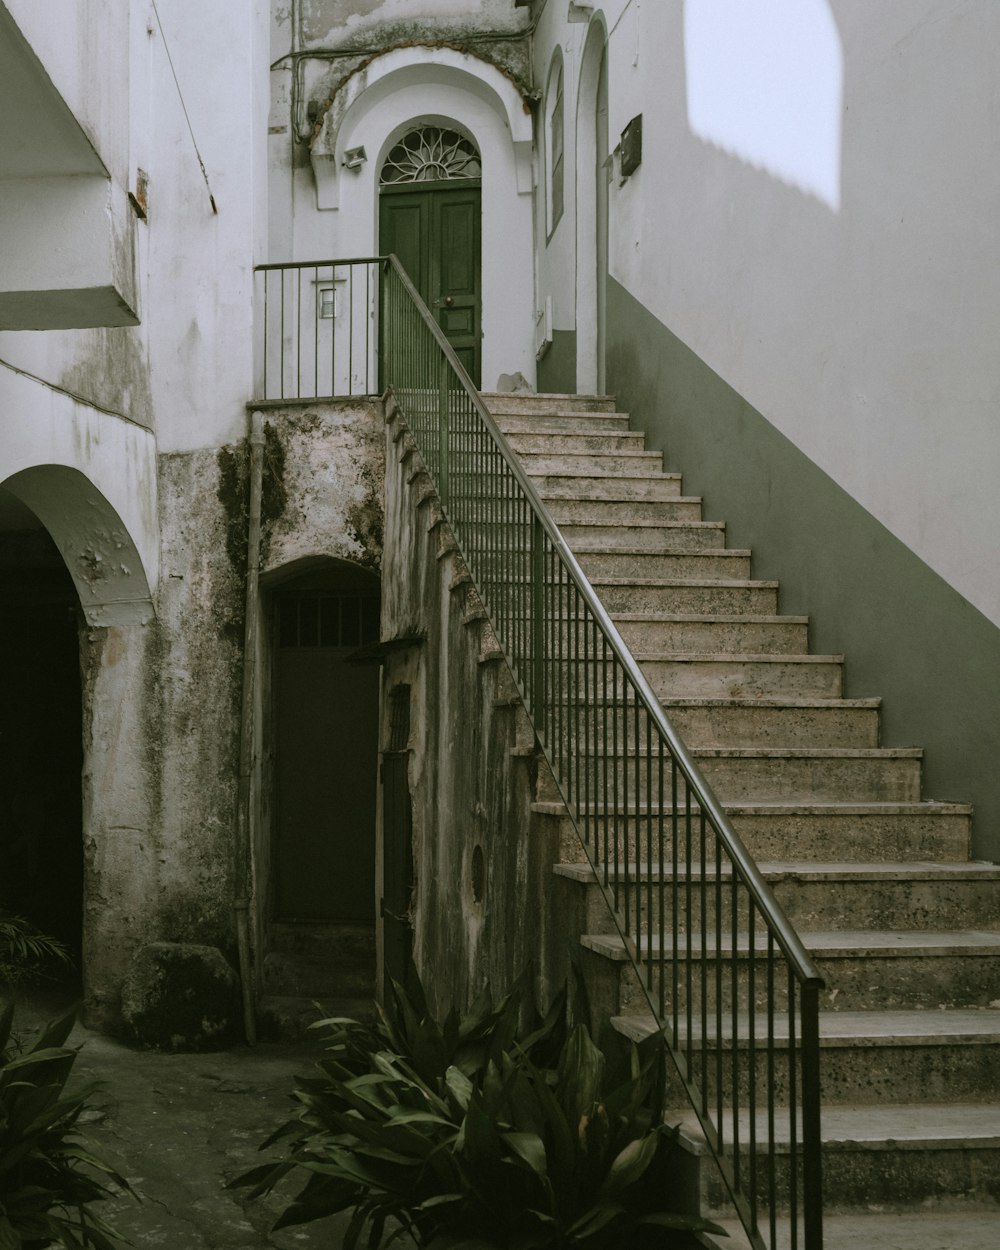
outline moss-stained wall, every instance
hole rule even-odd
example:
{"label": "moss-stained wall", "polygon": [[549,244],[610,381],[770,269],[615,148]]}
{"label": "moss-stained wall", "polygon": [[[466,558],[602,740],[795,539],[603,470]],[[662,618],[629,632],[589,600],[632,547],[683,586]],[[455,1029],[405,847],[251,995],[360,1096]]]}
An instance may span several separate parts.
{"label": "moss-stained wall", "polygon": [[[248,457],[245,443],[159,457],[162,571],[154,621],[139,626],[87,629],[82,646],[84,721],[84,958],[88,1021],[113,1032],[120,1026],[121,988],[129,963],[140,946],[155,942],[215,945],[235,965],[234,896],[243,890],[234,875],[247,555]],[[383,458],[381,420],[374,405],[356,402],[271,411],[266,426],[261,556],[269,569],[309,557],[335,556],[376,570],[380,561]]]}

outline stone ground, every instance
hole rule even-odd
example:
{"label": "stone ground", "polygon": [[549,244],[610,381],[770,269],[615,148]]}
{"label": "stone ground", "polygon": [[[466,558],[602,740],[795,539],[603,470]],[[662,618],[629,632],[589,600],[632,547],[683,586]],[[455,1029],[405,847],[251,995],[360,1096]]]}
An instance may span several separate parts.
{"label": "stone ground", "polygon": [[[319,1050],[314,1043],[266,1043],[214,1053],[178,1055],[132,1049],[118,1041],[91,1032],[77,1024],[70,1042],[83,1047],[74,1067],[77,1081],[100,1083],[87,1129],[101,1154],[126,1177],[143,1200],[110,1202],[106,1213],[135,1247],[160,1247],[166,1250],[340,1250],[347,1216],[277,1232],[269,1231],[281,1207],[280,1200],[248,1202],[243,1192],[224,1189],[225,1182],[267,1158],[257,1152],[260,1142],[293,1112],[290,1093],[295,1075],[309,1070]],[[996,1250],[1000,1245],[1000,1214],[928,1211],[903,1215],[876,1213],[827,1217],[824,1242],[826,1250]],[[35,999],[18,1011],[17,1029],[24,1034],[60,1012],[63,1005],[52,997]],[[748,1244],[733,1225],[730,1238],[713,1240],[721,1249],[740,1250]]]}
{"label": "stone ground", "polygon": [[[174,1054],[135,1050],[118,1041],[91,1032],[77,1024],[69,1044],[83,1046],[74,1068],[76,1082],[101,1082],[86,1129],[99,1153],[127,1178],[142,1200],[109,1202],[104,1213],[134,1246],[184,1250],[254,1250],[264,1247],[292,1250],[338,1250],[348,1221],[346,1216],[276,1232],[269,1231],[282,1205],[279,1200],[248,1202],[243,1191],[226,1190],[224,1182],[264,1160],[257,1146],[294,1111],[290,1095],[295,1074],[308,1072],[318,1052],[317,1045],[265,1043],[216,1053]],[[21,1034],[59,1013],[59,1002],[38,998],[19,1010],[15,1026]]]}

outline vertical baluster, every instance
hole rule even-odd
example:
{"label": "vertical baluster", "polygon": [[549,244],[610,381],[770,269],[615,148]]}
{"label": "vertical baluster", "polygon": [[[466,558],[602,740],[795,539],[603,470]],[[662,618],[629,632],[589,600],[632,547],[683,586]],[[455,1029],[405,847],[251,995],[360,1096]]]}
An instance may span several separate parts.
{"label": "vertical baluster", "polygon": [[708,913],[707,878],[707,830],[704,810],[699,806],[699,894],[701,961],[700,978],[701,1014],[700,1072],[702,1113],[707,1115],[709,1111],[708,1017]]}
{"label": "vertical baluster", "polygon": [[612,729],[613,739],[610,766],[612,783],[613,823],[612,883],[615,908],[620,909],[619,896],[619,774],[618,766],[619,750],[619,722],[622,715],[618,695],[618,661],[616,656],[612,655],[611,660],[612,684]]}
{"label": "vertical baluster", "polygon": [[630,867],[629,863],[630,849],[630,817],[631,813],[629,763],[628,759],[630,735],[630,698],[633,694],[630,678],[623,668],[622,677],[622,750],[620,760],[616,762],[616,772],[621,771],[622,781],[622,864],[624,907],[624,920],[626,933],[631,935],[631,923]]}
{"label": "vertical baluster", "polygon": [[748,890],[747,908],[748,958],[747,991],[748,1016],[747,1035],[748,1053],[747,1057],[748,1105],[749,1195],[751,1219],[753,1231],[757,1231],[758,1213],[757,1196],[756,1065],[755,1035],[756,1013],[756,948],[755,939],[756,905],[753,897]]}
{"label": "vertical baluster", "polygon": [[674,1042],[675,1046],[679,1046],[680,979],[679,876],[679,841],[680,835],[678,815],[679,792],[678,785],[678,768],[676,759],[671,755],[671,851],[672,939],[672,1019]]}
{"label": "vertical baluster", "polygon": [[653,939],[654,925],[654,907],[653,902],[654,880],[653,857],[653,802],[652,798],[653,776],[652,750],[653,730],[653,718],[647,708],[645,714],[646,801],[645,805],[646,839],[645,855],[646,861],[646,921],[647,967],[647,989],[652,992],[654,969]]}
{"label": "vertical baluster", "polygon": [[271,344],[269,310],[269,304],[270,270],[263,270],[263,325],[264,329],[263,338],[263,395],[266,400],[271,397],[268,388],[268,358]]}
{"label": "vertical baluster", "polygon": [[354,300],[354,265],[348,267],[347,313],[348,345],[347,394],[352,396],[354,392],[353,382],[354,372],[353,336],[355,309]]}
{"label": "vertical baluster", "polygon": [[822,1157],[820,1123],[820,1101],[821,1097],[819,1031],[819,988],[811,983],[802,986],[800,999],[802,1008],[802,1066],[804,1235],[806,1250],[822,1250]]}
{"label": "vertical baluster", "polygon": [[664,818],[665,786],[665,757],[666,747],[662,737],[658,737],[657,750],[657,839],[658,891],[658,932],[659,958],[658,981],[659,990],[658,1007],[658,1023],[662,1024],[665,1014],[665,948],[666,940],[665,907],[665,852],[664,841],[665,837]]}
{"label": "vertical baluster", "polygon": [[798,1135],[797,1126],[798,1104],[797,1038],[796,1023],[796,983],[793,971],[789,966],[787,980],[787,1002],[789,1037],[788,1045],[789,1093],[789,1138],[788,1171],[790,1234],[791,1250],[798,1250],[799,1242],[798,1229],[799,1221],[798,1174]]}
{"label": "vertical baluster", "polygon": [[[732,1149],[734,1181],[738,1189],[742,1187],[741,1170],[739,1111],[741,1102],[739,1072],[739,1021],[738,1017],[740,997],[739,990],[739,920],[738,915],[739,875],[735,862],[732,867],[730,887],[731,903],[730,909],[729,940],[730,944],[731,1024]],[[723,957],[720,950],[718,957]]]}
{"label": "vertical baluster", "polygon": [[301,380],[302,368],[301,355],[302,343],[301,326],[302,304],[302,269],[297,267],[294,271],[296,282],[296,397],[301,399]]}
{"label": "vertical baluster", "polygon": [[720,1155],[724,1149],[725,1103],[724,1059],[725,1031],[723,1017],[724,1013],[723,990],[723,916],[724,906],[722,844],[721,839],[715,830],[715,887],[714,896],[715,930],[714,937],[716,954],[715,965],[715,1018],[716,1120],[719,1134],[718,1147]]}
{"label": "vertical baluster", "polygon": [[776,1083],[775,1016],[775,941],[773,933],[769,927],[767,937],[767,1083],[768,1190],[769,1226],[771,1246],[777,1245],[777,1166],[775,1133],[777,1092]]}
{"label": "vertical baluster", "polygon": [[377,339],[377,324],[376,320],[377,308],[372,302],[371,293],[371,286],[372,266],[369,262],[365,267],[365,357],[364,394],[369,395],[373,393],[371,376],[372,366],[372,345]]}
{"label": "vertical baluster", "polygon": [[285,399],[285,333],[286,329],[285,322],[285,295],[286,273],[283,269],[280,273],[280,354],[279,358],[280,378],[280,398]]}
{"label": "vertical baluster", "polygon": [[[603,860],[603,883],[607,888],[609,869],[609,837],[612,824],[612,814],[609,808],[609,776],[608,772],[609,716],[608,677],[608,644],[606,636],[602,636],[602,743],[601,747],[602,761],[601,774],[602,782]],[[617,711],[612,705],[612,727]]]}
{"label": "vertical baluster", "polygon": [[689,780],[684,777],[684,857],[682,870],[684,878],[684,920],[686,956],[685,963],[685,983],[686,1001],[684,1046],[686,1054],[688,1080],[693,1079],[694,964],[694,931],[692,867],[693,863],[692,797]]}
{"label": "vertical baluster", "polygon": [[319,304],[320,300],[319,271],[318,266],[314,266],[313,291],[314,291],[313,308],[314,342],[314,395],[319,397],[321,393],[319,383],[318,365],[319,357],[318,349],[319,327]]}

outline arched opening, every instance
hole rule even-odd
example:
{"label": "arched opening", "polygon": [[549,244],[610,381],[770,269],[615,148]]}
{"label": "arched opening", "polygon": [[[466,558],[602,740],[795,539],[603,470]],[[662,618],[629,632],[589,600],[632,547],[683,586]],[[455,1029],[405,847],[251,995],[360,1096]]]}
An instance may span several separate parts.
{"label": "arched opening", "polygon": [[291,576],[271,575],[267,597],[271,674],[266,751],[270,813],[269,950],[265,963],[268,993],[282,995],[360,997],[373,994],[375,971],[375,867],[379,668],[350,662],[359,648],[378,641],[380,596],[378,577],[366,569],[329,558]]}
{"label": "arched opening", "polygon": [[596,18],[590,26],[582,60],[577,112],[577,382],[579,391],[603,393],[605,388],[606,293],[608,269],[610,153],[608,107],[607,36],[603,21]]}
{"label": "arched opening", "polygon": [[0,910],[25,916],[33,925],[67,943],[79,968],[83,898],[82,797],[82,702],[79,653],[80,604],[73,580],[56,545],[36,514],[11,492],[0,487],[0,799]]}
{"label": "arched opening", "polygon": [[444,125],[413,122],[384,155],[379,178],[379,251],[383,255],[395,252],[477,387],[481,380],[482,301],[481,222],[481,157],[471,137]]}

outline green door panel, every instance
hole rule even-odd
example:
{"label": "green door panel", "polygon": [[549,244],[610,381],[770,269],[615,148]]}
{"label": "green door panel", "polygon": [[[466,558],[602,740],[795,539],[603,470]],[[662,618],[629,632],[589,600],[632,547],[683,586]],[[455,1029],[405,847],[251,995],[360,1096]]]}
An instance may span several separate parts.
{"label": "green door panel", "polygon": [[460,360],[478,387],[481,381],[481,188],[477,185],[454,186],[443,182],[435,184],[420,184],[420,189],[400,189],[397,185],[381,188],[379,242],[381,254],[395,253],[439,323]]}

